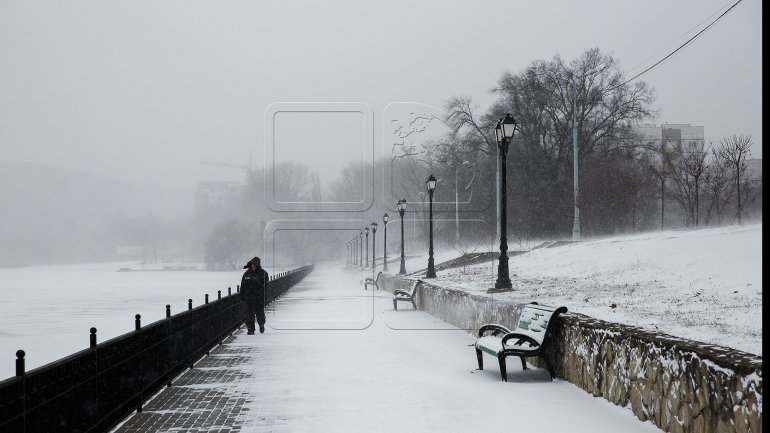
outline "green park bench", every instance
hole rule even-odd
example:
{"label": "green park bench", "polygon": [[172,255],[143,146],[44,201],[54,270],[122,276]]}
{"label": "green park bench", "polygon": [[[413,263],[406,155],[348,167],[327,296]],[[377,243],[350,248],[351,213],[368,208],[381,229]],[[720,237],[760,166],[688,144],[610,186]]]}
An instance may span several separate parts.
{"label": "green park bench", "polygon": [[397,310],[397,301],[407,301],[412,303],[414,310],[417,310],[416,299],[415,300],[417,290],[419,286],[423,284],[422,280],[416,280],[412,285],[411,290],[407,291],[402,289],[396,289],[394,292],[393,302],[394,310]]}
{"label": "green park bench", "polygon": [[497,324],[485,324],[478,330],[478,338],[474,345],[478,362],[479,370],[483,370],[482,351],[498,358],[502,380],[507,382],[506,357],[511,356],[518,356],[521,361],[523,370],[527,370],[525,357],[540,357],[544,362],[552,380],[556,377],[553,366],[547,355],[547,350],[553,339],[552,332],[553,319],[560,314],[566,312],[567,308],[563,306],[558,308],[542,305],[533,302],[524,306],[516,328],[512,331],[504,326]]}

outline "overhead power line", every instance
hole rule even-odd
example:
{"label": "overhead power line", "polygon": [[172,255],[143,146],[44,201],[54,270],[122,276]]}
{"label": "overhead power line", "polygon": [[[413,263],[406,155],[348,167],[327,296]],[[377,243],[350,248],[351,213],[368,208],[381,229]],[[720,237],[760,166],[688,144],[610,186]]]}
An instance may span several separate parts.
{"label": "overhead power line", "polygon": [[668,59],[678,52],[687,45],[711,27],[722,18],[743,0],[738,0],[707,26],[693,36],[673,51],[654,64],[644,70],[636,75],[620,84],[609,89],[606,91],[610,91],[620,87],[638,78],[648,72]]}
{"label": "overhead power line", "polygon": [[[727,3],[707,17],[689,29],[669,45],[670,46],[674,45],[678,41],[682,40],[687,37],[695,31],[703,26],[706,22],[710,21],[713,17],[719,14],[731,5],[732,0]],[[654,53],[650,55],[638,64],[626,71],[626,74],[630,74],[640,68],[645,64],[652,59],[656,57],[662,52],[666,51],[668,46],[662,48]]]}

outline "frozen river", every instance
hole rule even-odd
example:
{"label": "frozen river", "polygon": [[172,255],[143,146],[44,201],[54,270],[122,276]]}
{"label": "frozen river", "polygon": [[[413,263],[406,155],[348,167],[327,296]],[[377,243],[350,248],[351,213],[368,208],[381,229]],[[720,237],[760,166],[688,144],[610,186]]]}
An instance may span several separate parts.
{"label": "frozen river", "polygon": [[[103,263],[82,265],[39,266],[11,269],[0,269],[0,380],[15,374],[15,352],[22,348],[26,353],[26,370],[44,365],[89,346],[89,328],[96,327],[99,343],[133,330],[135,314],[141,314],[143,325],[165,318],[165,305],[170,305],[172,314],[187,309],[188,299],[192,299],[194,306],[202,304],[207,293],[210,300],[215,300],[219,289],[225,297],[228,286],[235,292],[243,272],[170,271],[116,272],[127,264]],[[278,270],[267,269],[271,275]]]}

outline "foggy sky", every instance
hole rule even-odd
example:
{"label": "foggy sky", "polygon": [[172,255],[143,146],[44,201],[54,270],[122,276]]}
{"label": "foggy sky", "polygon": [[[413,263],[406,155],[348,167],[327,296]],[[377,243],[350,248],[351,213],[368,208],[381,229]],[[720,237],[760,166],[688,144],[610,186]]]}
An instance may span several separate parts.
{"label": "foggy sky", "polygon": [[[145,183],[190,188],[202,180],[242,180],[242,169],[202,164],[206,160],[236,165],[262,162],[266,109],[274,102],[358,102],[372,107],[375,146],[382,139],[383,113],[389,103],[404,101],[439,107],[452,95],[471,95],[483,111],[493,99],[489,91],[504,71],[519,72],[536,59],[551,59],[556,53],[569,62],[592,47],[615,56],[630,77],[657,61],[693,35],[688,31],[731,2],[708,0],[630,2],[617,0],[532,2],[404,1],[358,2],[200,1],[0,1],[0,161],[31,162]],[[754,137],[753,157],[761,157],[762,130],[761,119],[761,0],[745,0],[717,24],[669,60],[640,78],[655,87],[660,115],[655,123],[685,123],[704,126],[707,142],[732,134],[750,134]],[[324,151],[309,151],[313,136],[323,128],[300,125],[282,135],[297,151],[274,153],[312,165],[323,178],[332,176],[350,151],[356,132],[340,131],[342,149],[324,138]],[[326,138],[335,134],[327,129],[320,131]]]}

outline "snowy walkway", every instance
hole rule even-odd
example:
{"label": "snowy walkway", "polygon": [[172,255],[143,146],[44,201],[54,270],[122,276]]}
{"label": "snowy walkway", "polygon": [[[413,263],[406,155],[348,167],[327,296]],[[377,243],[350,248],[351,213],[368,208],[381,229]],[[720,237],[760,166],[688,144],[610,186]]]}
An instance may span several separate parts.
{"label": "snowy walkway", "polygon": [[129,418],[114,432],[459,432],[482,431],[661,432],[649,422],[640,422],[628,409],[617,407],[557,378],[553,383],[543,369],[521,370],[517,359],[509,362],[509,383],[501,382],[495,360],[487,357],[484,371],[477,371],[472,336],[405,304],[393,312],[390,292],[363,289],[364,274],[319,268],[270,308],[266,333],[248,336],[243,328],[220,346],[145,405],[144,411]]}

